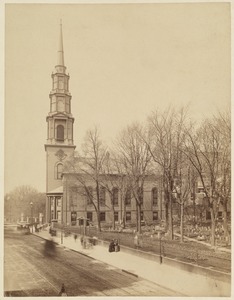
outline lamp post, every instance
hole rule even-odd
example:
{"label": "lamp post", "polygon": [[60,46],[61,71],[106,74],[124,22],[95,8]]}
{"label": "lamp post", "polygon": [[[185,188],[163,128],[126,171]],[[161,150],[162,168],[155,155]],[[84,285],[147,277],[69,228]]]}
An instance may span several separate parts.
{"label": "lamp post", "polygon": [[32,234],[33,232],[33,202],[30,202],[31,210],[31,216],[32,230]]}

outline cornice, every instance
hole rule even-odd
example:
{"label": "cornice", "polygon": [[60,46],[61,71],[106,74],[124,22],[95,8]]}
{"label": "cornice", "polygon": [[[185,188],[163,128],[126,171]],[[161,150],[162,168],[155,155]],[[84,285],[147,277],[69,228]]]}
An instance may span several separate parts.
{"label": "cornice", "polygon": [[77,147],[75,145],[71,145],[59,144],[44,144],[45,150],[48,150],[46,149],[51,147],[52,148],[71,148],[75,149]]}

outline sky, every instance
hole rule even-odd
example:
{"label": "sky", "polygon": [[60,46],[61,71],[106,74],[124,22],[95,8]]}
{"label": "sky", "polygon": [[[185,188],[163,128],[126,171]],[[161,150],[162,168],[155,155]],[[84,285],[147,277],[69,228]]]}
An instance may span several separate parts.
{"label": "sky", "polygon": [[230,50],[231,34],[230,3],[116,4],[32,4],[6,4],[5,17],[5,63],[4,140],[4,185],[6,193],[21,185],[29,185],[45,193],[46,185],[46,155],[44,147],[47,136],[47,128],[46,117],[49,111],[49,94],[52,88],[51,74],[57,62],[57,56],[60,18],[63,24],[63,40],[65,64],[70,75],[70,92],[72,96],[72,113],[75,119],[74,128],[74,143],[79,150],[86,132],[95,125],[99,126],[103,139],[110,144],[121,129],[135,121],[144,122],[149,114],[156,109],[165,109],[170,104],[176,107],[189,104],[191,117],[198,121],[213,114],[219,109],[229,105],[231,100],[231,54]]}

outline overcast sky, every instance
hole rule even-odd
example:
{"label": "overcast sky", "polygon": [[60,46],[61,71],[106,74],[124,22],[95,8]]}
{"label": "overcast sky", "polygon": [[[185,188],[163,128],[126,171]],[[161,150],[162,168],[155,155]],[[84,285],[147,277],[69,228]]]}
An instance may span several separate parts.
{"label": "overcast sky", "polygon": [[72,95],[72,113],[75,118],[74,129],[74,142],[79,149],[86,131],[95,124],[99,125],[104,139],[108,142],[114,139],[119,130],[135,120],[142,121],[156,108],[164,108],[170,104],[178,105],[190,103],[192,117],[199,119],[213,114],[216,110],[228,105],[231,97],[230,84],[230,3],[188,3],[186,4],[68,4],[7,4],[5,18],[5,192],[9,192],[15,187],[21,185],[30,185],[44,193],[46,185],[46,156],[44,148],[47,136],[47,128],[46,117],[49,111],[49,93],[52,87],[51,74],[57,62],[57,56],[60,18],[62,17],[65,64],[70,75],[70,91]]}

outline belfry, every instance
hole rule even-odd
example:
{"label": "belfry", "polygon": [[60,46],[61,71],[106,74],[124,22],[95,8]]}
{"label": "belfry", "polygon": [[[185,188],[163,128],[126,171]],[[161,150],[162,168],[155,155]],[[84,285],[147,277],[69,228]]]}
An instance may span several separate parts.
{"label": "belfry", "polygon": [[53,219],[61,220],[62,202],[63,193],[62,178],[63,167],[66,160],[68,158],[73,154],[76,147],[73,141],[73,129],[74,119],[71,112],[71,95],[69,91],[69,80],[70,78],[66,71],[66,67],[64,63],[63,38],[62,27],[62,23],[60,22],[59,44],[58,49],[57,64],[54,71],[51,76],[52,78],[52,89],[49,95],[50,101],[50,109],[46,118],[47,124],[47,140],[45,145],[46,157],[46,192],[47,196],[46,209],[46,221],[49,222]]}

